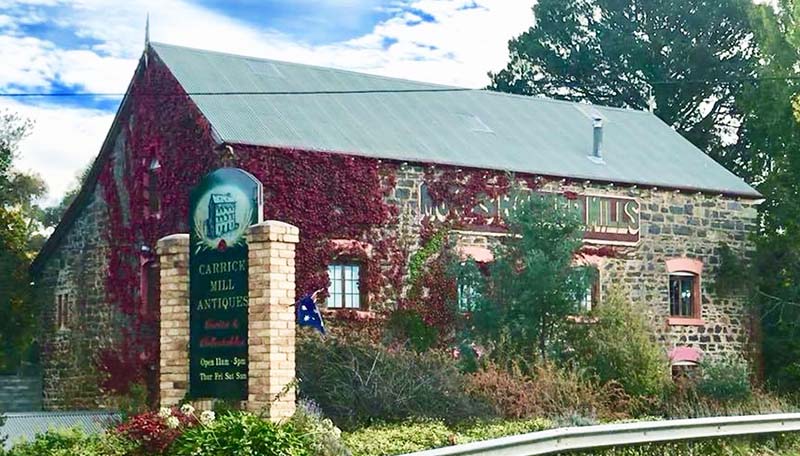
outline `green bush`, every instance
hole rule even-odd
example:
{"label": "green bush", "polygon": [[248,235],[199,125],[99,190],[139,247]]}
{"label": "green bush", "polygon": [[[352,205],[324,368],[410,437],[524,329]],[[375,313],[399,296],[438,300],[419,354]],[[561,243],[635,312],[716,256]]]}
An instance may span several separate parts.
{"label": "green bush", "polygon": [[404,350],[390,350],[384,347],[363,342],[342,342],[333,337],[322,341],[318,338],[309,338],[298,341],[297,366],[301,396],[317,403],[325,414],[341,427],[351,428],[357,425],[381,422],[397,422],[412,418],[436,418],[448,421],[458,421],[469,417],[485,415],[489,410],[487,406],[470,398],[464,391],[464,377],[457,369],[456,361],[444,354],[430,351],[422,353]]}
{"label": "green bush", "polygon": [[88,435],[77,429],[64,429],[60,430],[51,430],[37,435],[33,441],[15,444],[6,456],[127,456],[133,451],[134,445],[129,441],[113,432],[97,435]]}
{"label": "green bush", "polygon": [[536,432],[552,428],[553,424],[551,421],[540,418],[535,419],[504,421],[475,422],[456,427],[457,434],[456,441],[459,444],[492,439],[507,436]]}
{"label": "green bush", "polygon": [[576,323],[571,333],[570,344],[575,349],[575,361],[601,383],[613,381],[618,382],[629,395],[636,397],[662,397],[670,384],[668,359],[663,349],[652,340],[652,332],[643,310],[627,302],[618,290],[612,290],[608,297],[592,312],[591,317],[594,321],[586,323]]}
{"label": "green bush", "polygon": [[231,413],[222,416],[207,424],[189,427],[175,442],[167,454],[178,456],[211,456],[226,455],[249,456],[312,456],[308,439],[294,428],[292,424],[276,424],[258,416],[246,413]]}
{"label": "green bush", "polygon": [[341,430],[333,424],[331,420],[323,417],[321,411],[317,405],[310,401],[300,400],[297,405],[297,409],[291,420],[291,422],[297,431],[308,437],[313,456],[351,456],[350,452],[341,440]]}
{"label": "green bush", "polygon": [[439,335],[439,331],[434,327],[427,325],[417,311],[410,309],[401,309],[393,312],[387,323],[387,328],[390,339],[394,342],[400,342],[417,352],[423,352],[429,350],[437,343]]}
{"label": "green bush", "polygon": [[491,439],[506,436],[540,431],[550,428],[552,423],[546,420],[535,419],[516,421],[477,421],[460,424],[454,427],[449,427],[442,421],[405,422],[367,427],[344,435],[344,442],[351,450],[354,456],[388,456],[413,452],[453,445]]}
{"label": "green bush", "polygon": [[343,439],[345,444],[352,452],[354,456],[387,456],[415,452],[433,448],[437,448],[449,445],[455,442],[454,433],[441,421],[409,422],[390,425],[381,425],[363,428],[351,433],[346,433]]}
{"label": "green bush", "polygon": [[697,381],[696,388],[698,394],[707,398],[722,402],[733,403],[739,403],[748,400],[752,394],[752,390],[750,382],[750,371],[746,361],[738,357],[730,356],[709,361],[703,360],[700,365],[702,372],[700,377]]}

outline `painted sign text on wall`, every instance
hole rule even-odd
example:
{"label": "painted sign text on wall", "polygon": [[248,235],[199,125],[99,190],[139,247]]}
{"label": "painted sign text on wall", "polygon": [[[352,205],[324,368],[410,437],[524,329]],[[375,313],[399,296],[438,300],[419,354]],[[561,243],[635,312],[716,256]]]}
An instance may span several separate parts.
{"label": "painted sign text on wall", "polygon": [[[580,213],[586,228],[584,235],[586,242],[602,244],[631,245],[638,243],[640,236],[640,204],[633,198],[599,195],[583,195],[577,194],[571,199],[564,199]],[[469,229],[481,230],[491,226],[497,226],[500,221],[508,217],[512,209],[518,204],[522,203],[521,199],[529,198],[533,192],[516,195],[504,195],[497,198],[485,198],[469,211],[472,218],[479,218],[482,222],[478,225],[470,225]],[[443,203],[435,204],[427,190],[426,184],[421,184],[419,194],[419,209],[423,218],[444,221],[450,212],[460,210]]]}

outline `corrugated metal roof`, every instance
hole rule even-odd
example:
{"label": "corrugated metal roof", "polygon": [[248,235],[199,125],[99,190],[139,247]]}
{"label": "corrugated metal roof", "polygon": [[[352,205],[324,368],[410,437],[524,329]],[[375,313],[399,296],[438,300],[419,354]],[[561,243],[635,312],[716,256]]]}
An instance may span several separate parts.
{"label": "corrugated metal roof", "polygon": [[[445,164],[593,180],[708,191],[758,197],[758,193],[649,112],[596,106],[480,90],[455,90],[450,87],[292,63],[274,61],[153,43],[155,50],[212,125],[220,140],[226,142],[333,152],[412,162]],[[604,120],[603,164],[589,159],[593,142],[592,114],[599,114]],[[250,92],[245,95],[208,95],[201,92]]]}
{"label": "corrugated metal roof", "polygon": [[6,449],[21,441],[31,441],[38,433],[43,433],[51,429],[67,429],[78,428],[87,433],[97,433],[102,432],[111,424],[121,418],[118,413],[104,411],[55,411],[51,412],[9,413],[5,414],[6,422],[0,429],[0,433],[8,437],[5,443]]}

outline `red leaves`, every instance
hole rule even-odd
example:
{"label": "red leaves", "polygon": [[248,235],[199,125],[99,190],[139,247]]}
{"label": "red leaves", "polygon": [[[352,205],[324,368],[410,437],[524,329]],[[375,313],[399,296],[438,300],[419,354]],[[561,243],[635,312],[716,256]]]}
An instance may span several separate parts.
{"label": "red leaves", "polygon": [[578,193],[577,193],[573,191],[564,191],[563,194],[566,199],[571,200],[577,200],[579,196]]}
{"label": "red leaves", "polygon": [[[142,297],[137,294],[141,273],[137,259],[140,245],[154,248],[158,238],[171,234],[189,231],[189,191],[203,176],[220,165],[209,124],[189,98],[157,56],[153,56],[144,74],[133,83],[129,104],[123,111],[119,122],[125,142],[124,147],[117,147],[105,163],[99,179],[101,193],[108,206],[108,226],[104,229],[108,243],[108,275],[105,283],[107,299],[128,320],[129,330],[125,331],[118,346],[103,353],[97,365],[109,375],[107,387],[125,391],[130,372],[144,372],[158,368],[157,355],[143,359],[134,353],[142,352],[137,347],[149,347],[148,352],[158,353],[158,309],[153,309],[149,317],[138,312]],[[405,258],[391,230],[398,215],[397,208],[386,203],[384,198],[394,189],[397,165],[368,158],[235,144],[235,165],[250,172],[264,183],[264,218],[284,221],[299,226],[302,240],[296,251],[297,291],[298,295],[328,286],[327,265],[335,254],[328,239],[351,239],[374,246],[374,255],[354,258],[363,262],[365,273],[362,287],[379,302],[385,301],[379,296],[384,290],[401,289]],[[150,165],[154,158],[160,163],[158,180],[162,210],[160,214],[148,214],[147,181]],[[168,100],[154,94],[172,93]],[[229,247],[221,242],[218,249]]]}
{"label": "red leaves", "polygon": [[179,426],[173,429],[168,426],[164,417],[159,416],[157,412],[148,412],[133,416],[127,421],[117,426],[116,431],[139,444],[139,450],[144,454],[164,454],[170,446],[182,433],[185,428],[197,424],[197,419],[193,416],[185,415],[177,408],[173,407],[170,414],[178,419]]}

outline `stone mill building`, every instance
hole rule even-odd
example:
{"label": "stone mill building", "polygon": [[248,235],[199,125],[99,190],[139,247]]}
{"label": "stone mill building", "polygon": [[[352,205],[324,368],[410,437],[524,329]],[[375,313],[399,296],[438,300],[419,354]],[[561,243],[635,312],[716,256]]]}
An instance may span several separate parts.
{"label": "stone mill building", "polygon": [[[237,166],[255,175],[264,186],[264,218],[286,221],[301,229],[296,258],[297,294],[327,287],[326,313],[368,318],[398,303],[406,279],[408,258],[439,225],[445,225],[460,254],[491,262],[490,244],[502,234],[502,219],[512,204],[508,189],[515,184],[566,195],[581,209],[586,225],[584,259],[599,271],[583,307],[601,305],[604,294],[617,287],[633,302],[646,306],[657,337],[677,364],[690,364],[705,356],[747,351],[754,336],[751,317],[740,298],[716,296],[711,287],[723,242],[742,255],[750,248],[748,236],[755,228],[759,193],[703,153],[651,113],[452,87],[152,43],[146,48],[103,145],[80,192],[33,265],[39,303],[43,309],[41,338],[45,408],[91,408],[132,380],[147,384],[158,361],[158,345],[151,342],[159,317],[159,277],[155,240],[170,234],[188,232],[189,190],[207,173],[222,166]],[[231,230],[233,206],[223,193],[212,202],[215,218],[208,230]]]}

